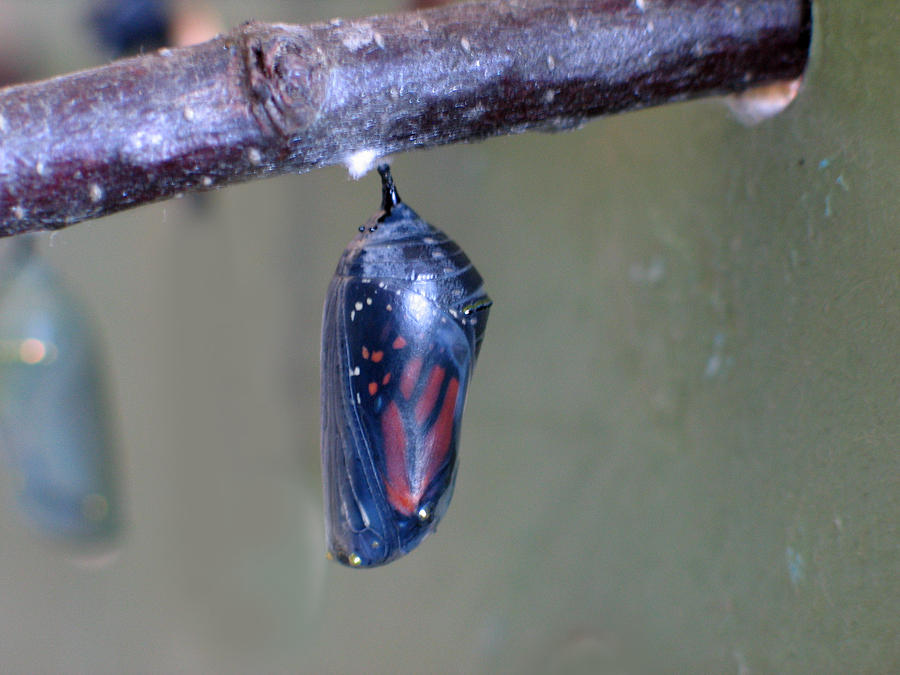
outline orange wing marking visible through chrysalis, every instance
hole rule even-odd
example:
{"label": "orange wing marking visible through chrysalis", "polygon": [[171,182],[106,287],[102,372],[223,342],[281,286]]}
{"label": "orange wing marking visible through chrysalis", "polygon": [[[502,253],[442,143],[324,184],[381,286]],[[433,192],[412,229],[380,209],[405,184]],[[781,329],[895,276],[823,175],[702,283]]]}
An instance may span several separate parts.
{"label": "orange wing marking visible through chrysalis", "polygon": [[[420,499],[443,464],[451,446],[459,389],[459,380],[452,376],[447,383],[445,394],[433,426],[425,437],[422,455],[425,461],[414,469],[415,475],[410,483],[408,460],[408,437],[401,414],[396,402],[390,402],[381,417],[382,432],[384,440],[386,477],[385,486],[388,500],[397,511],[408,516],[413,514],[418,507]],[[430,417],[438,400],[447,370],[435,365],[430,371],[428,379],[415,407],[415,424],[422,425]],[[413,393],[415,382],[412,373],[419,374],[422,365],[420,359],[418,365],[408,364],[402,376],[401,390],[408,389],[409,395]],[[369,387],[370,393],[377,389],[377,383],[372,382]]]}
{"label": "orange wing marking visible through chrysalis", "polygon": [[400,390],[405,399],[409,399],[412,395],[416,385],[423,363],[421,356],[411,359],[404,369],[401,375],[400,386]]}
{"label": "orange wing marking visible through chrysalis", "polygon": [[456,378],[451,378],[447,386],[443,403],[436,422],[426,437],[425,441],[427,462],[422,483],[422,493],[430,483],[435,474],[443,463],[449,449],[453,431],[453,425],[455,416],[459,383]]}
{"label": "orange wing marking visible through chrysalis", "polygon": [[425,422],[433,410],[439,395],[445,374],[445,369],[440,366],[434,366],[430,372],[426,386],[415,408],[415,418],[417,423],[421,425]]}
{"label": "orange wing marking visible through chrysalis", "polygon": [[396,510],[408,516],[414,512],[418,502],[417,498],[411,494],[406,468],[406,435],[400,413],[396,403],[391,402],[384,411],[381,420],[384,440],[386,477],[385,486],[389,501]]}

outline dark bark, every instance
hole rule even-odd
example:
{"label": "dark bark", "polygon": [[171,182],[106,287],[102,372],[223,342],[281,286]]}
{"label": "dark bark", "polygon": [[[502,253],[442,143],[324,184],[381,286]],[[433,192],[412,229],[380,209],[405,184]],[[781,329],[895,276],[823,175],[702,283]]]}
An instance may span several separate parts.
{"label": "dark bark", "polygon": [[593,116],[705,95],[740,91],[755,84],[800,76],[805,66],[811,31],[810,0],[493,0],[418,12],[304,26],[250,23],[202,45],[153,53],[67,76],[0,90],[0,236],[64,226],[184,192],[211,189],[237,181],[345,162],[359,150],[371,150],[375,156],[538,128],[565,130]]}

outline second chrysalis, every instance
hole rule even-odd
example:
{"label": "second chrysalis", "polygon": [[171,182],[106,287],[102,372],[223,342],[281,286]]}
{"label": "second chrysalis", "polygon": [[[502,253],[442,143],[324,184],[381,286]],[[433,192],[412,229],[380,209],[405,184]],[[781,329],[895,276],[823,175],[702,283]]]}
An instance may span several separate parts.
{"label": "second chrysalis", "polygon": [[322,349],[322,455],[326,534],[329,556],[353,568],[383,565],[411,551],[433,531],[449,505],[456,475],[458,440],[467,387],[480,349],[491,302],[483,287],[483,280],[459,246],[439,230],[425,222],[399,198],[387,165],[378,168],[382,178],[382,210],[366,223],[342,255],[328,290],[324,311]]}

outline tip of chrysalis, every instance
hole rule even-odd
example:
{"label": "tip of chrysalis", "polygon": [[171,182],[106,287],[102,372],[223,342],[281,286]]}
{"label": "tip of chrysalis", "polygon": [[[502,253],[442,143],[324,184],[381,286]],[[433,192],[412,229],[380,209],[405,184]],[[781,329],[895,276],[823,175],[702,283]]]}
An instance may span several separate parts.
{"label": "tip of chrysalis", "polygon": [[392,208],[401,202],[401,200],[397,191],[391,173],[389,164],[383,164],[377,167],[382,180],[382,203],[381,207],[385,217],[390,215]]}

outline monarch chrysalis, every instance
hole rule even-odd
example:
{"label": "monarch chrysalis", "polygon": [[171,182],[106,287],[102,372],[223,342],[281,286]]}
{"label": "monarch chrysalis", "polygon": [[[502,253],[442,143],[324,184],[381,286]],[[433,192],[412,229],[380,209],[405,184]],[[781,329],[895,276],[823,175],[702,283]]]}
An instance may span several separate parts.
{"label": "monarch chrysalis", "polygon": [[322,463],[328,555],[354,568],[383,565],[411,551],[433,531],[450,503],[457,469],[457,448],[467,387],[482,341],[491,301],[484,290],[482,278],[456,243],[422,219],[399,198],[386,164],[378,168],[382,178],[382,209],[364,225],[342,255],[328,290],[324,311],[322,346]]}
{"label": "monarch chrysalis", "polygon": [[32,251],[33,242],[19,237],[6,252],[0,272],[0,451],[13,475],[18,505],[31,524],[44,534],[74,542],[109,541],[118,530],[115,490],[114,453],[97,346],[91,323],[50,267]]}

